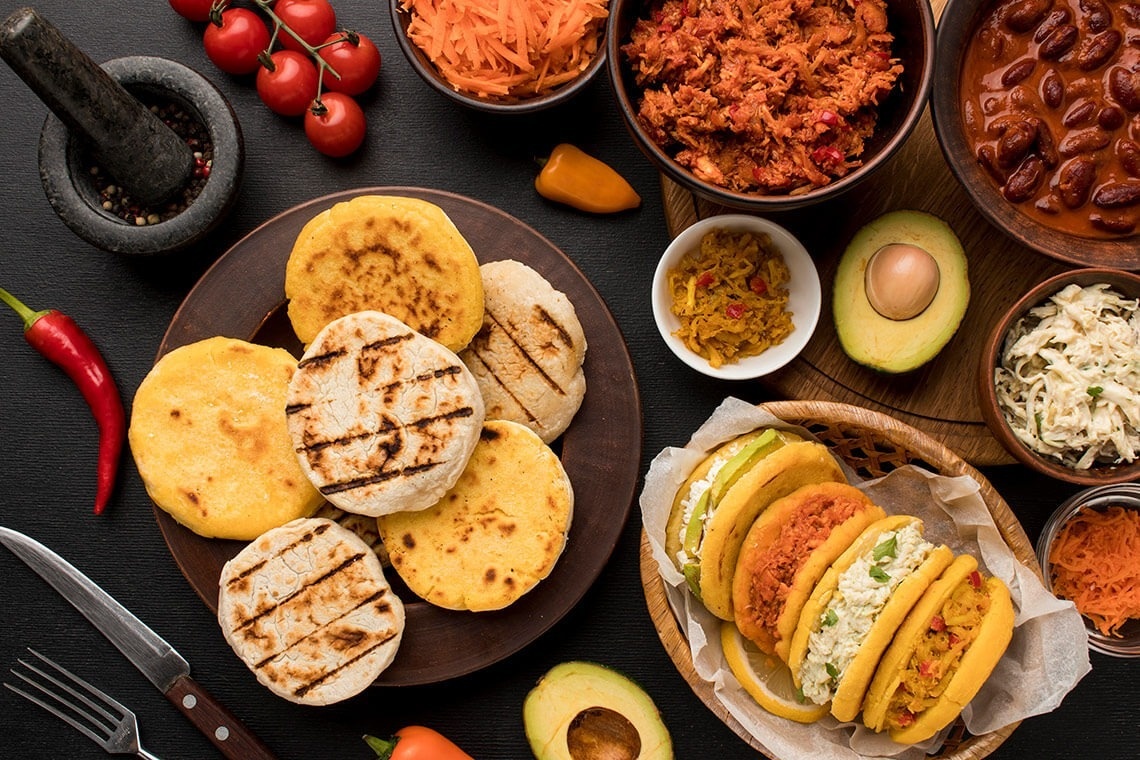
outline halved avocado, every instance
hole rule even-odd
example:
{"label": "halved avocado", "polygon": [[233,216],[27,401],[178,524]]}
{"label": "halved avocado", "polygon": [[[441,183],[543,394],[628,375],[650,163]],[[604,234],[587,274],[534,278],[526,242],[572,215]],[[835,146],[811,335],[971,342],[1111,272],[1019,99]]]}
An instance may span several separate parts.
{"label": "halved avocado", "polygon": [[[884,373],[900,373],[912,370],[930,361],[953,337],[966,312],[970,294],[966,255],[956,235],[944,221],[928,213],[911,210],[901,210],[885,214],[869,222],[854,235],[841,258],[834,280],[833,315],[838,338],[845,353],[856,362]],[[904,251],[918,256],[903,256],[898,264],[879,268],[878,282],[868,283],[868,271],[876,254],[884,248],[889,255]],[[903,313],[873,305],[876,284],[879,292],[893,293]],[[917,314],[908,314],[906,303],[922,306]],[[932,274],[929,259],[922,259],[927,253],[936,267]],[[921,291],[927,291],[923,297],[915,298]],[[919,266],[907,266],[917,260]]]}
{"label": "halved avocado", "polygon": [[672,740],[652,699],[632,680],[610,668],[592,662],[572,661],[557,665],[544,675],[526,697],[523,707],[524,730],[536,760],[673,760]]}

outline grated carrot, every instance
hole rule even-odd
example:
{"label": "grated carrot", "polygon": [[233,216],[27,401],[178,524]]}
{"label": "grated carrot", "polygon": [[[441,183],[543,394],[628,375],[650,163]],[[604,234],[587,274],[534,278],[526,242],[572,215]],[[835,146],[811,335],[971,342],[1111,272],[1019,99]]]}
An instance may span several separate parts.
{"label": "grated carrot", "polygon": [[480,97],[503,96],[524,96],[544,93],[575,78],[599,52],[600,40],[608,13],[608,0],[401,0],[401,7],[411,15],[406,32],[454,88]]}
{"label": "grated carrot", "polygon": [[1119,636],[1120,628],[1130,619],[1140,618],[1140,511],[1113,506],[1104,510],[1082,509],[1063,527],[1054,540],[1049,557],[1052,568],[1053,591],[1059,597],[1072,600],[1080,612],[1094,622],[1098,630],[1106,636]]}

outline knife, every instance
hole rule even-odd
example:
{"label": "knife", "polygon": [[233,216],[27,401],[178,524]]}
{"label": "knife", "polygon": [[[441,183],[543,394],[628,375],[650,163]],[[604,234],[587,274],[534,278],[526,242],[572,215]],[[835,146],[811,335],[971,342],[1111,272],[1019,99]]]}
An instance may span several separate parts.
{"label": "knife", "polygon": [[275,756],[268,747],[191,677],[188,662],[162,638],[81,572],[64,559],[40,543],[19,532],[0,526],[0,541],[71,603],[109,640],[230,760],[275,760]]}

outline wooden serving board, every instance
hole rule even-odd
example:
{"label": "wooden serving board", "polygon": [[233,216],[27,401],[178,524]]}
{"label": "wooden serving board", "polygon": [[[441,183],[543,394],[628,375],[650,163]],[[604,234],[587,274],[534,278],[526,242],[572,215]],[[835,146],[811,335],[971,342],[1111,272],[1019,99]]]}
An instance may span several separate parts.
{"label": "wooden serving board", "polygon": [[[824,304],[814,336],[799,358],[763,381],[772,392],[787,398],[833,400],[885,412],[935,437],[975,466],[1010,463],[1014,461],[985,427],[974,390],[978,359],[990,328],[1013,303],[1032,286],[1067,267],[1012,240],[982,217],[949,169],[935,138],[929,106],[901,151],[867,181],[839,198],[800,210],[767,216],[797,235],[814,258],[821,280]],[[921,209],[942,218],[954,229],[967,253],[971,291],[966,317],[951,342],[927,365],[904,375],[888,376],[858,365],[847,357],[838,342],[831,311],[832,285],[838,261],[851,236],[865,223],[886,212],[898,209]],[[663,201],[669,234],[674,236],[698,220],[720,213],[740,213],[703,199],[663,176]],[[935,16],[939,16],[946,0],[933,0]]]}

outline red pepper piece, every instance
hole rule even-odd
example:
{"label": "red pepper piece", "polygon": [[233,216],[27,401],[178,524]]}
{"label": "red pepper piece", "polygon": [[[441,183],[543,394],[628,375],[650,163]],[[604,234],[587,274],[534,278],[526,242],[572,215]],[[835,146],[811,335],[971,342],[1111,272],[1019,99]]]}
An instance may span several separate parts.
{"label": "red pepper piece", "polygon": [[732,302],[727,305],[725,309],[726,316],[731,319],[739,319],[744,315],[746,308],[744,304],[737,302]]}
{"label": "red pepper piece", "polygon": [[946,623],[941,615],[935,615],[932,619],[930,625],[930,630],[937,632],[943,632],[946,628]]}
{"label": "red pepper piece", "polygon": [[762,296],[767,293],[767,282],[759,275],[754,275],[749,281],[749,285],[750,289],[754,294]]}
{"label": "red pepper piece", "polygon": [[706,288],[713,284],[714,280],[713,272],[707,271],[699,275],[695,283],[696,287]]}
{"label": "red pepper piece", "polygon": [[37,352],[61,368],[78,388],[92,411],[100,430],[100,440],[97,471],[98,479],[94,510],[95,514],[102,514],[114,487],[126,432],[126,418],[119,391],[107,366],[95,344],[70,317],[56,310],[34,311],[0,287],[0,298],[20,316],[24,323],[24,338]]}

